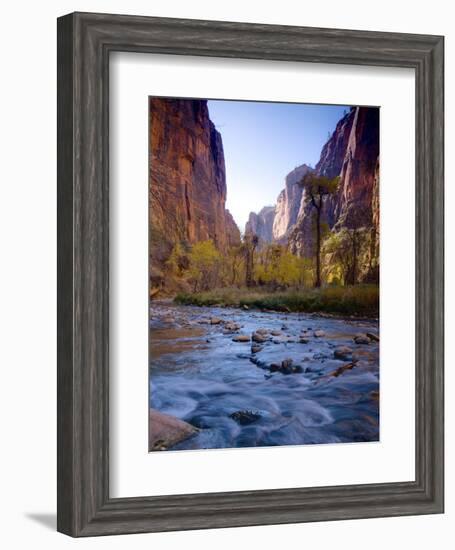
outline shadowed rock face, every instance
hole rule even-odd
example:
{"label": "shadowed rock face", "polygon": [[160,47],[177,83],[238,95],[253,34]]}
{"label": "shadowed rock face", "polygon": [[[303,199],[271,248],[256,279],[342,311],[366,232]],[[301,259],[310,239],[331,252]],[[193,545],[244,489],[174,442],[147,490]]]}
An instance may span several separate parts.
{"label": "shadowed rock face", "polygon": [[[379,230],[379,108],[355,107],[339,121],[333,134],[322,150],[320,159],[315,168],[316,174],[332,178],[339,175],[340,181],[337,193],[326,201],[323,218],[330,228],[338,229],[358,225],[374,228],[377,234]],[[290,232],[288,241],[291,251],[303,256],[313,256],[312,208],[306,201],[305,192],[302,197],[301,206],[297,221]]]}
{"label": "shadowed rock face", "polygon": [[343,159],[343,163],[340,173],[340,185],[339,190],[331,205],[333,218],[341,225],[349,226],[355,223],[354,217],[361,209],[366,215],[366,223],[372,225],[378,213],[373,210],[379,208],[378,197],[373,201],[374,192],[378,193],[379,171],[379,109],[359,107],[352,110],[348,116],[352,119],[352,123],[348,142]]}
{"label": "shadowed rock face", "polygon": [[226,188],[225,162],[221,136],[210,119],[206,101],[162,98],[149,98],[150,129],[149,134],[150,143],[149,174],[151,248],[150,246],[151,263],[157,270],[167,256],[173,242],[186,242],[190,244],[211,238],[219,250],[224,251],[229,245],[240,242],[240,233],[230,213],[225,209]]}

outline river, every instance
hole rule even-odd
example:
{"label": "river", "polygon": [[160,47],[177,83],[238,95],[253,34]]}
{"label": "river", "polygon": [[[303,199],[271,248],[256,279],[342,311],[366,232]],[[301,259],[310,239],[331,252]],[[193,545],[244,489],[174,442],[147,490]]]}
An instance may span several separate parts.
{"label": "river", "polygon": [[[187,422],[200,429],[197,434],[173,446],[171,450],[379,441],[379,342],[373,339],[366,343],[354,343],[355,335],[379,334],[378,320],[360,320],[333,318],[313,314],[269,312],[229,308],[181,306],[164,302],[153,302],[150,314],[150,406]],[[253,354],[251,342],[235,342],[238,335],[250,335],[258,329],[265,341],[255,345]],[[352,355],[337,360],[333,354],[341,345],[352,349]]]}

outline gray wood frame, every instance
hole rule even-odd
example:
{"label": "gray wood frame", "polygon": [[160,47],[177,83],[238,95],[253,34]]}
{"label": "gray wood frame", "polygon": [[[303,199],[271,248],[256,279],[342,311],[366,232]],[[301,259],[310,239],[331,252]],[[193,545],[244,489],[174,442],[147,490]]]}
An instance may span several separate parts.
{"label": "gray wood frame", "polygon": [[[76,13],[58,19],[58,530],[72,536],[82,536],[315,521],[435,513],[443,512],[443,73],[443,37],[419,35],[128,16]],[[416,81],[416,480],[411,482],[168,496],[146,496],[139,498],[109,498],[109,406],[108,399],[109,255],[108,90],[109,52],[126,51],[309,62],[337,63],[414,68]]]}

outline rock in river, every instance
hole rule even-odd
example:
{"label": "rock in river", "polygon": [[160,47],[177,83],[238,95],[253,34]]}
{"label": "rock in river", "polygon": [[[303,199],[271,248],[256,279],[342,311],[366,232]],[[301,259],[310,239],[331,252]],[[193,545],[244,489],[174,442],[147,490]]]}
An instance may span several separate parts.
{"label": "rock in river", "polygon": [[213,325],[218,325],[223,323],[222,319],[216,317],[212,317],[210,320],[210,324]]}
{"label": "rock in river", "polygon": [[165,323],[173,323],[175,322],[175,318],[173,316],[167,315],[162,318],[162,321]]}
{"label": "rock in river", "polygon": [[261,415],[257,412],[246,410],[241,410],[231,413],[229,416],[239,424],[242,425],[247,425],[252,423],[260,419]]}
{"label": "rock in river", "polygon": [[158,411],[154,409],[150,409],[149,414],[149,451],[160,450],[165,450],[197,433],[199,430],[190,424],[170,415]]}
{"label": "rock in river", "polygon": [[325,336],[325,332],[322,330],[315,330],[314,333],[314,337],[318,338],[323,337]]}
{"label": "rock in river", "polygon": [[280,372],[285,375],[296,373],[302,373],[303,371],[302,366],[294,364],[292,358],[288,358],[283,360],[280,364],[272,363],[269,368],[270,372]]}
{"label": "rock in river", "polygon": [[344,360],[351,360],[352,358],[352,349],[347,346],[340,346],[334,350],[334,357],[335,359]]}
{"label": "rock in river", "polygon": [[226,324],[225,322],[224,328],[226,332],[235,332],[239,330],[240,330],[241,326],[240,324],[233,322],[227,322]]}
{"label": "rock in river", "polygon": [[259,332],[254,332],[252,335],[252,340],[257,343],[263,343],[267,341],[268,339],[268,337],[266,335],[258,333]]}
{"label": "rock in river", "polygon": [[232,341],[237,342],[242,342],[247,343],[245,342],[250,342],[250,337],[249,335],[242,334],[235,336],[232,340]]}
{"label": "rock in river", "polygon": [[354,338],[354,342],[357,344],[361,344],[366,345],[370,343],[371,341],[369,337],[363,334],[357,334]]}
{"label": "rock in river", "polygon": [[338,368],[330,373],[329,376],[336,377],[340,376],[342,374],[346,371],[348,370],[352,370],[356,365],[355,361],[344,365]]}
{"label": "rock in river", "polygon": [[379,336],[374,333],[368,332],[367,331],[366,336],[369,338],[374,341],[378,342],[380,341]]}

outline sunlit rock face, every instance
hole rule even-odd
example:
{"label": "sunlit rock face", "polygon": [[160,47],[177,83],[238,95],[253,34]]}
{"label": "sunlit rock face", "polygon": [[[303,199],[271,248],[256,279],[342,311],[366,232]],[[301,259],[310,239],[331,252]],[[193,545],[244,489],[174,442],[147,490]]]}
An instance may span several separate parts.
{"label": "sunlit rock face", "polygon": [[313,169],[304,164],[297,167],[286,176],[285,181],[285,186],[278,196],[276,205],[265,207],[258,213],[251,212],[245,228],[245,234],[254,234],[258,236],[261,242],[273,242],[286,244],[290,232],[297,220],[301,206],[302,198],[302,187],[300,183],[303,177]]}
{"label": "sunlit rock face", "polygon": [[262,242],[269,243],[273,241],[273,227],[275,216],[275,206],[266,206],[258,213],[251,212],[245,227],[245,233],[246,235],[250,234],[257,235]]}
{"label": "sunlit rock face", "polygon": [[286,176],[285,183],[285,187],[278,196],[277,200],[273,225],[273,239],[277,242],[285,242],[293,225],[296,223],[301,206],[302,196],[302,187],[300,183],[303,177],[312,170],[308,165],[304,164],[297,167]]}
{"label": "sunlit rock face", "polygon": [[149,170],[150,250],[152,270],[154,266],[158,271],[174,242],[186,242],[190,244],[203,240],[212,239],[218,249],[224,252],[230,244],[240,243],[240,232],[231,215],[225,208],[227,187],[226,182],[225,161],[221,136],[210,119],[206,101],[162,98],[150,98],[149,105],[150,129],[149,133],[150,145]]}

